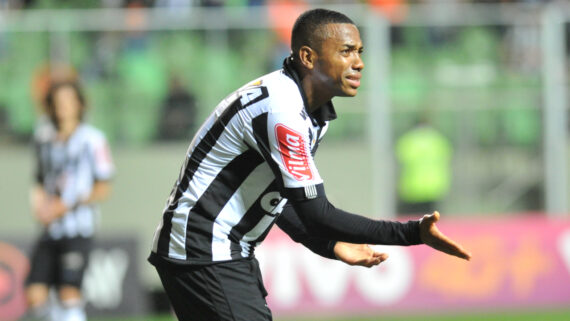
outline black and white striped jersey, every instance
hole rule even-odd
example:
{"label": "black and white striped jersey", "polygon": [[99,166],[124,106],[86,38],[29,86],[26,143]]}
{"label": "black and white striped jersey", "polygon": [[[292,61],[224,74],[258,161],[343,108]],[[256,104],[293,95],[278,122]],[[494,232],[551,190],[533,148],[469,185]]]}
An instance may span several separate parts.
{"label": "black and white striped jersey", "polygon": [[88,198],[91,193],[95,181],[110,180],[114,172],[114,167],[107,142],[103,133],[97,129],[87,124],[80,124],[66,142],[56,139],[57,132],[50,123],[45,123],[38,125],[34,136],[34,141],[37,163],[36,180],[44,189],[48,195],[59,196],[70,209],[65,215],[48,225],[44,237],[55,239],[78,237],[89,237],[93,235],[98,217],[98,208],[95,204],[83,205],[75,205]]}
{"label": "black and white striped jersey", "polygon": [[263,240],[289,198],[312,199],[322,192],[322,181],[313,159],[313,154],[330,121],[337,117],[331,102],[320,108],[318,115],[309,115],[305,108],[305,99],[290,69],[286,68],[266,75],[232,93],[218,105],[194,137],[189,147],[185,161],[167,203],[153,241],[151,258],[164,260],[179,264],[203,264],[251,257],[256,244]]}

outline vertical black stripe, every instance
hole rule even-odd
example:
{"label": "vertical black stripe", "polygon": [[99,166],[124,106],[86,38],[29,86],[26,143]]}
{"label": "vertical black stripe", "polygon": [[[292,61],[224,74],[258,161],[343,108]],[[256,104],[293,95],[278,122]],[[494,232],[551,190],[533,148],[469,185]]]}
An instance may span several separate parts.
{"label": "vertical black stripe", "polygon": [[237,157],[228,164],[217,176],[190,211],[187,226],[187,234],[186,253],[188,258],[211,257],[211,245],[213,224],[219,213],[235,192],[252,171],[263,162],[263,158],[254,150],[250,149]]}
{"label": "vertical black stripe", "polygon": [[265,215],[270,215],[261,207],[261,200],[265,194],[273,191],[277,191],[277,185],[275,179],[271,183],[256,200],[252,206],[248,209],[239,223],[232,228],[229,234],[229,238],[231,242],[230,249],[232,254],[232,258],[241,258],[242,249],[239,242],[245,234],[255,227]]}
{"label": "vertical black stripe", "polygon": [[[268,114],[265,113],[253,119],[252,123],[254,135],[260,151],[274,174],[275,178],[276,178],[272,185],[274,185],[274,190],[276,190],[282,195],[284,195],[284,184],[283,179],[279,165],[274,162],[271,156],[270,142],[268,136]],[[253,256],[253,248],[257,242],[262,241],[267,235],[275,222],[275,219],[264,233],[254,241],[249,242],[251,249],[250,256]]]}
{"label": "vertical black stripe", "polygon": [[250,249],[249,257],[254,257],[254,253],[255,247],[258,243],[262,242],[267,236],[276,222],[280,214],[275,217],[275,218],[262,234],[256,239],[252,241],[248,242]]}
{"label": "vertical black stripe", "polygon": [[312,146],[311,155],[312,153],[313,159],[315,157],[317,150],[321,140],[321,135],[323,128],[324,127],[320,126],[319,127],[317,131],[315,142],[314,146]]}
{"label": "vertical black stripe", "polygon": [[45,169],[43,165],[43,160],[44,156],[42,150],[41,145],[37,140],[34,145],[34,149],[36,160],[36,162],[35,183],[42,184],[44,183]]}
{"label": "vertical black stripe", "polygon": [[260,101],[268,97],[268,92],[266,87],[258,87],[263,91],[261,95],[250,101],[246,105],[242,106],[239,97],[226,109],[194,149],[192,153],[185,163],[184,174],[180,182],[173,192],[175,193],[173,200],[169,205],[163,216],[163,226],[160,233],[157,252],[161,254],[167,256],[169,247],[171,228],[172,230],[172,220],[173,212],[178,206],[179,199],[187,188],[195,173],[202,161],[215,145],[217,141],[223,132],[226,126],[239,111]]}
{"label": "vertical black stripe", "polygon": [[256,140],[258,147],[262,154],[275,176],[277,180],[277,185],[280,192],[284,185],[283,180],[279,166],[273,160],[271,156],[271,152],[270,145],[268,137],[268,114],[264,113],[253,119],[252,124],[254,136]]}
{"label": "vertical black stripe", "polygon": [[[238,238],[236,242],[234,239],[234,237],[230,236],[230,248],[231,258],[233,259],[237,259],[242,258],[241,253],[243,249],[242,248],[241,243],[240,245],[239,240]],[[233,232],[234,230],[232,229],[232,233],[236,234],[240,234],[238,233]]]}

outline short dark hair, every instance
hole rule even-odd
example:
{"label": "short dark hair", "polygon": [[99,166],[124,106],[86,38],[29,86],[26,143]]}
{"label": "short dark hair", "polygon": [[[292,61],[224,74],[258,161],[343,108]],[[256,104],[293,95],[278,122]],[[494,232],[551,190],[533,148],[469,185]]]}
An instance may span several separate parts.
{"label": "short dark hair", "polygon": [[327,37],[323,32],[323,26],[333,23],[342,23],[355,24],[352,20],[342,13],[330,10],[320,8],[307,11],[300,15],[297,19],[293,27],[291,42],[291,49],[295,57],[298,53],[299,49],[303,46],[308,46],[316,50],[320,49],[322,41]]}
{"label": "short dark hair", "polygon": [[73,81],[62,81],[60,82],[56,82],[51,84],[46,94],[45,101],[46,111],[49,118],[56,128],[60,127],[59,126],[55,111],[56,108],[55,103],[55,95],[60,88],[69,87],[73,89],[76,95],[80,105],[79,121],[82,121],[85,111],[86,104],[84,95],[82,89],[78,83]]}

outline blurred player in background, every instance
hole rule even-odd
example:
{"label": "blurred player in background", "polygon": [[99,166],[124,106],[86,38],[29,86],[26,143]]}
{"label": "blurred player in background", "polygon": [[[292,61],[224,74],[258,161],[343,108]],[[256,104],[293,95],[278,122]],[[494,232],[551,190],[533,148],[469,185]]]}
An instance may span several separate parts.
{"label": "blurred player in background", "polygon": [[313,155],[329,124],[336,116],[331,100],[334,96],[356,96],[364,64],[361,58],[363,47],[358,29],[350,19],[341,13],[322,9],[304,12],[296,21],[292,33],[292,54],[284,62],[283,68],[247,84],[224,99],[202,126],[191,143],[178,180],[174,186],[155,235],[149,260],[156,268],[179,320],[237,320],[250,321],[273,320],[265,299],[266,293],[254,252],[255,246],[262,241],[275,223],[293,239],[321,256],[354,265],[373,266],[385,260],[388,255],[373,251],[367,244],[413,245],[424,243],[440,251],[466,259],[471,255],[460,246],[440,233],[435,224],[440,217],[437,212],[406,223],[374,220],[337,209],[327,199],[322,180],[314,163]]}
{"label": "blurred player in background", "polygon": [[[52,83],[46,95],[46,112],[53,128],[49,130],[47,125],[39,126],[34,138],[37,165],[36,174],[36,183],[31,193],[31,204],[33,213],[43,230],[34,247],[31,260],[31,270],[27,280],[26,294],[29,305],[29,317],[36,320],[73,321],[87,320],[81,296],[81,285],[97,221],[98,211],[96,203],[108,197],[110,190],[110,182],[114,169],[106,139],[101,131],[83,122],[86,107],[84,96],[78,84],[74,82]],[[50,288],[56,290],[59,304],[51,304],[49,298]]]}

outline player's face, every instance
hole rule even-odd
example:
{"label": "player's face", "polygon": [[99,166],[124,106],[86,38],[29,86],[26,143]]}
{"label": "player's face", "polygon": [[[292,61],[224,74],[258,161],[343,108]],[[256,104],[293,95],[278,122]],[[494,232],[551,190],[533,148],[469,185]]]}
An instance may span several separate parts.
{"label": "player's face", "polygon": [[72,121],[73,122],[79,121],[81,105],[76,92],[74,88],[70,86],[62,86],[55,92],[54,97],[55,113],[56,117],[60,123]]}
{"label": "player's face", "polygon": [[355,25],[346,23],[341,24],[329,24],[323,27],[327,29],[325,34],[328,35],[321,45],[321,47],[318,51],[318,59],[315,65],[315,72],[323,86],[322,90],[333,96],[355,96],[360,85],[361,72],[365,66],[361,57],[363,47],[359,32]]}

